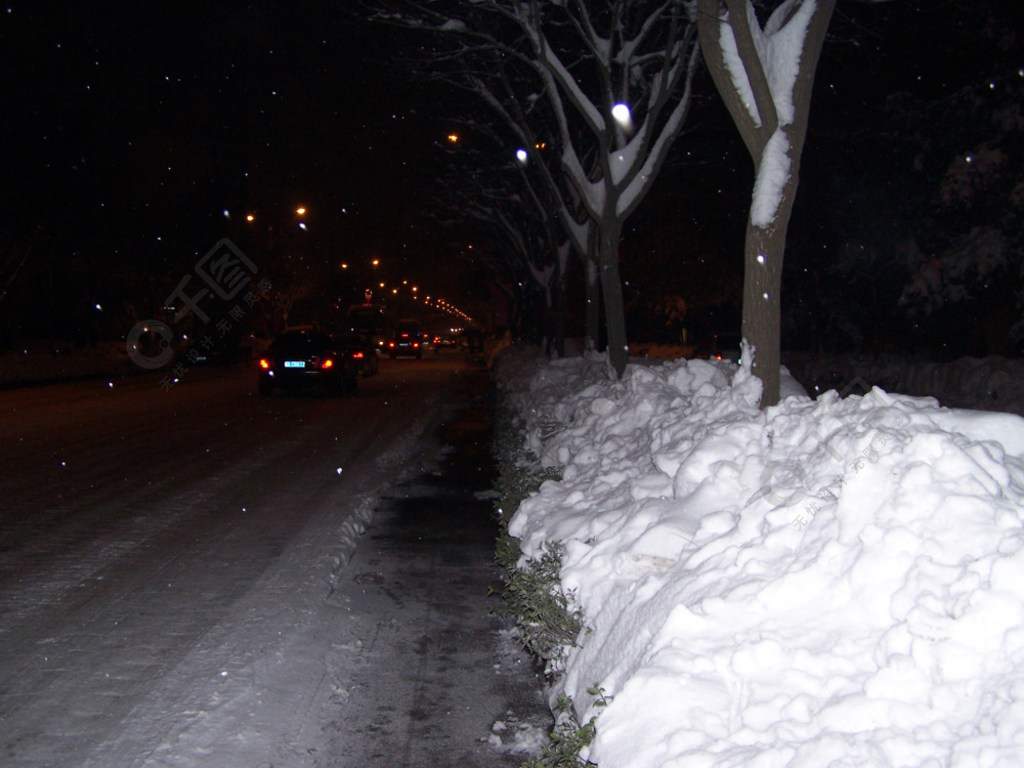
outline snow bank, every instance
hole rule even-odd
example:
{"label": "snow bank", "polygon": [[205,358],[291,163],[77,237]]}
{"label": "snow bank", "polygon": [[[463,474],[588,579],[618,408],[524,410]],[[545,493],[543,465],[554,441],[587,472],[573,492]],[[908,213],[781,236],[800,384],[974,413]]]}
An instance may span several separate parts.
{"label": "snow bank", "polygon": [[[546,540],[565,545],[561,579],[584,612],[587,628],[569,653],[558,691],[571,696],[581,723],[597,715],[597,735],[588,757],[604,768],[659,768],[667,766],[1007,766],[1024,764],[1024,418],[940,408],[935,401],[872,391],[863,396],[790,397],[764,413],[757,409],[761,385],[743,368],[708,361],[633,363],[617,382],[600,356],[542,362],[511,353],[497,368],[501,390],[526,423],[526,446],[543,465],[562,467],[563,480],[546,482],[509,521],[526,557],[538,556]],[[601,688],[609,705],[597,706],[587,688]]]}
{"label": "snow bank", "polygon": [[1024,360],[996,356],[981,358],[966,357],[950,362],[910,360],[904,355],[882,355],[808,356],[790,355],[787,363],[809,388],[821,390],[842,385],[856,378],[892,391],[913,395],[936,397],[942,404],[952,407],[999,411],[1024,415]]}

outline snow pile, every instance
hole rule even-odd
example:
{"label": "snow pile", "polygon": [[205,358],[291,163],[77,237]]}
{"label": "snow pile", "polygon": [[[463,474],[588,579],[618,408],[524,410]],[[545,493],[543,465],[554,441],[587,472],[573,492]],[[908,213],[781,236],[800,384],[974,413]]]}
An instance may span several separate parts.
{"label": "snow pile", "polygon": [[810,389],[840,387],[856,378],[889,390],[912,395],[936,397],[942,404],[952,407],[998,411],[1024,415],[1024,360],[996,356],[981,358],[965,357],[951,362],[909,361],[905,355],[874,355],[812,356],[790,355],[788,361],[791,368]]}
{"label": "snow pile", "polygon": [[[510,356],[497,370],[504,394],[527,424],[527,446],[544,466],[559,466],[565,474],[525,501],[509,523],[526,557],[538,557],[546,541],[563,543],[562,584],[575,595],[588,627],[570,651],[558,691],[571,697],[581,723],[597,715],[597,736],[587,756],[604,768],[651,768],[669,766],[1007,766],[1024,764],[1024,421],[1013,415],[942,409],[935,401],[872,391],[864,396],[791,397],[764,413],[757,408],[761,384],[744,368],[704,361],[631,364],[621,382],[609,379],[607,361],[597,356],[540,363]],[[608,706],[598,706],[587,688],[601,688]]]}

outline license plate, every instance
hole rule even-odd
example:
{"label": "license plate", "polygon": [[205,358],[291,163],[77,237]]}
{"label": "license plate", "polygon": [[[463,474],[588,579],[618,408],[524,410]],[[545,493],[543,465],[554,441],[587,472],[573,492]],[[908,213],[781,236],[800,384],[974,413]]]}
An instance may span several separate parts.
{"label": "license plate", "polygon": [[306,364],[305,361],[284,361],[284,368],[304,368]]}

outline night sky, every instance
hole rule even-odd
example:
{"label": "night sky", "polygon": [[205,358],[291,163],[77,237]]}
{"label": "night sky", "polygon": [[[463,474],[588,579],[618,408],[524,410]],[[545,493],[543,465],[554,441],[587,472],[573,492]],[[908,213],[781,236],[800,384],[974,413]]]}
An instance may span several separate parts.
{"label": "night sky", "polygon": [[379,257],[418,249],[430,222],[420,215],[426,167],[446,129],[422,109],[428,97],[422,87],[386,71],[390,31],[367,26],[332,3],[251,3],[230,1],[207,3],[62,3],[16,2],[0,5],[0,127],[3,137],[0,171],[4,179],[0,226],[16,238],[43,235],[88,260],[150,270],[180,270],[221,236],[237,234],[245,213],[253,213],[259,227],[291,228],[295,207],[306,206],[310,246],[319,257],[345,259]]}
{"label": "night sky", "polygon": [[[176,278],[222,236],[236,240],[257,263],[287,250],[314,264],[386,259],[396,278],[443,281],[470,234],[441,228],[427,215],[444,159],[444,137],[467,107],[465,98],[408,77],[394,56],[409,44],[390,29],[369,25],[341,2],[271,2],[222,0],[204,4],[159,2],[62,3],[0,2],[0,175],[3,179],[0,228],[7,249],[43,244],[51,260],[49,282],[61,283],[89,264],[87,285],[67,300],[82,301],[85,291],[116,298],[121,282]],[[1021,0],[985,0],[976,15],[971,0],[905,0],[869,5],[840,0],[818,72],[801,190],[813,188],[815,174],[827,184],[828,168],[839,152],[848,160],[876,125],[887,98],[898,90],[937,99],[983,73],[1023,64],[998,59],[992,24],[1020,25]],[[706,75],[700,76],[691,122],[651,196],[627,228],[623,255],[638,258],[655,242],[668,249],[704,248],[740,254],[750,188],[751,164]],[[294,213],[299,204],[308,208],[301,238]]]}

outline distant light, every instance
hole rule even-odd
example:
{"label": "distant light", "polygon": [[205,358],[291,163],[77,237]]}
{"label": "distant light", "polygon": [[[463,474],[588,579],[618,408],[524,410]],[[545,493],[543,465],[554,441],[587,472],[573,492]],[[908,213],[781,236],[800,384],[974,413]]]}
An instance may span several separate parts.
{"label": "distant light", "polygon": [[340,266],[340,268],[344,270],[347,269],[349,265],[346,263],[341,263]]}
{"label": "distant light", "polygon": [[101,304],[97,303],[94,306],[96,310],[101,311],[103,311]]}
{"label": "distant light", "polygon": [[307,211],[305,207],[301,206],[298,206],[295,211],[298,216],[303,216],[305,215]]}
{"label": "distant light", "polygon": [[299,228],[303,230],[307,230],[307,226],[306,226],[305,222],[300,222],[298,225]]}
{"label": "distant light", "polygon": [[624,128],[632,126],[631,112],[630,108],[625,103],[618,103],[612,107],[611,112],[613,119]]}
{"label": "distant light", "polygon": [[380,260],[376,258],[371,261],[372,266],[377,267],[375,266],[379,266],[380,262]]}
{"label": "distant light", "polygon": [[456,133],[450,133],[447,137],[449,143],[453,144],[457,144],[460,139],[459,135]]}
{"label": "distant light", "polygon": [[224,209],[222,212],[223,217],[227,219],[231,218],[230,212],[228,209]]}
{"label": "distant light", "polygon": [[246,215],[246,221],[251,223],[255,220],[255,216],[250,213]]}
{"label": "distant light", "polygon": [[516,157],[519,162],[524,165],[527,163],[528,158],[528,154],[527,150],[521,148],[516,151]]}

